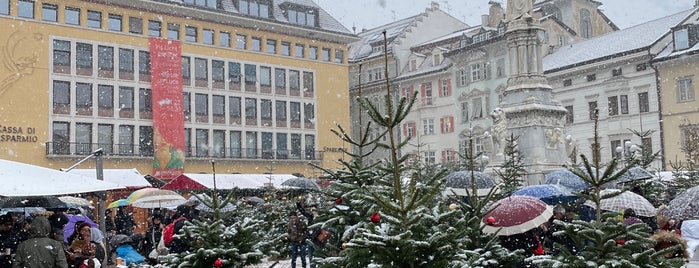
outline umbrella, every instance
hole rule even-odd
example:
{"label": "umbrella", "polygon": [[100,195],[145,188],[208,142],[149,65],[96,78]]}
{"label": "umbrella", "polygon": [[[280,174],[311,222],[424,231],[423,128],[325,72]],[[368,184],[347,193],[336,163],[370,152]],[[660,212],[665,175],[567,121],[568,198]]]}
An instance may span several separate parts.
{"label": "umbrella", "polygon": [[57,197],[53,196],[13,196],[0,200],[0,208],[12,208],[35,207],[39,207],[51,209],[64,209],[68,208],[68,205]]}
{"label": "umbrella", "polygon": [[[457,195],[463,196],[467,195],[466,192],[471,189],[472,179],[472,172],[467,170],[465,171],[457,171],[449,174],[445,177],[446,181],[446,193],[449,194],[453,192]],[[480,196],[486,195],[491,189],[497,185],[496,181],[491,177],[483,172],[473,171],[473,176],[475,180],[475,184],[477,191],[477,195]]]}
{"label": "umbrella", "polygon": [[88,223],[92,227],[99,227],[96,223],[89,218],[83,215],[73,215],[69,214],[67,215],[68,219],[68,223],[64,226],[63,230],[64,238],[64,242],[68,243],[68,239],[74,232],[75,228],[75,224],[78,222],[84,222]]}
{"label": "umbrella", "polygon": [[590,185],[572,172],[566,169],[559,169],[545,174],[545,184],[557,185],[565,187],[573,191],[581,191],[586,189],[590,187]]}
{"label": "umbrella", "polygon": [[295,188],[314,190],[318,190],[320,189],[317,183],[310,179],[302,177],[295,177],[297,178],[292,178],[288,179],[281,183],[282,186],[285,186]]}
{"label": "umbrella", "polygon": [[694,220],[699,219],[699,185],[694,187],[690,188],[679,194],[675,198],[670,201],[665,209],[661,210],[659,214],[668,218],[671,218],[679,220]]}
{"label": "umbrella", "polygon": [[640,167],[634,167],[629,169],[616,180],[615,183],[622,183],[640,180],[650,179],[654,177],[651,173],[644,169]]}
{"label": "umbrella", "polygon": [[123,187],[106,181],[102,181],[43,167],[0,159],[0,176],[3,180],[0,189],[0,196],[31,196],[62,195],[79,193],[103,191],[123,188]]}
{"label": "umbrella", "polygon": [[550,205],[553,205],[563,203],[567,203],[576,200],[578,197],[571,193],[567,188],[556,185],[552,185],[545,184],[541,185],[532,185],[526,186],[514,192],[512,195],[518,195],[529,196],[537,198]]}
{"label": "umbrella", "polygon": [[131,193],[126,199],[131,206],[142,208],[152,208],[175,207],[182,204],[186,203],[187,200],[184,197],[173,191],[154,188],[142,188],[144,189],[137,190]]}
{"label": "umbrella", "polygon": [[520,195],[518,196],[512,196],[504,198],[498,201],[491,206],[493,209],[482,218],[483,232],[488,233],[496,233],[500,236],[506,236],[523,233],[535,228],[548,221],[553,214],[552,208],[542,201],[533,197]]}
{"label": "umbrella", "polygon": [[117,234],[110,238],[109,243],[112,248],[115,249],[124,244],[133,242],[133,240],[129,236],[122,234]]}
{"label": "umbrella", "polygon": [[[647,217],[655,217],[657,210],[649,201],[642,196],[630,191],[625,191],[620,194],[610,198],[605,198],[600,201],[600,207],[602,210],[619,212],[629,208],[633,209],[637,215]],[[622,190],[614,189],[604,189],[599,192],[602,196],[619,192]],[[583,204],[595,209],[595,203],[589,200]]]}
{"label": "umbrella", "polygon": [[129,204],[127,199],[119,199],[110,203],[109,204],[107,208],[114,208],[119,207],[128,206]]}
{"label": "umbrella", "polygon": [[20,208],[4,208],[0,209],[0,215],[3,215],[11,212],[12,213],[21,213],[26,217],[27,217],[34,213],[38,212],[42,212],[46,211],[46,209],[41,207],[24,207]]}
{"label": "umbrella", "polygon": [[87,199],[79,197],[69,196],[62,196],[57,198],[61,199],[60,200],[68,204],[71,204],[76,205],[82,207],[89,207],[93,205],[87,200]]}
{"label": "umbrella", "polygon": [[[212,202],[212,198],[205,194],[199,194],[197,195],[193,195],[188,199],[188,203],[189,202],[196,205],[195,209],[202,211],[208,212],[212,212],[215,210],[202,202],[200,201],[203,200],[208,203]],[[230,212],[236,210],[236,206],[233,204],[229,202],[224,206],[220,208],[219,209],[220,212]],[[224,201],[223,200],[219,198],[219,204]]]}
{"label": "umbrella", "polygon": [[255,196],[245,197],[245,201],[251,204],[260,204],[264,203],[264,199]]}

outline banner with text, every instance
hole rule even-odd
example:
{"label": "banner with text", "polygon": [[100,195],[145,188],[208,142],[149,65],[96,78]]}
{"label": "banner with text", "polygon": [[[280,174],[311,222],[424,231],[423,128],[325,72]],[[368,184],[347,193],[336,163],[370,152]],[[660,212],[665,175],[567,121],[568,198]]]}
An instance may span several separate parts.
{"label": "banner with text", "polygon": [[154,169],[153,176],[160,179],[173,179],[182,174],[184,170],[185,152],[184,129],[183,97],[182,92],[181,57],[180,41],[151,37],[149,41],[151,72],[153,133],[154,160],[153,165]]}

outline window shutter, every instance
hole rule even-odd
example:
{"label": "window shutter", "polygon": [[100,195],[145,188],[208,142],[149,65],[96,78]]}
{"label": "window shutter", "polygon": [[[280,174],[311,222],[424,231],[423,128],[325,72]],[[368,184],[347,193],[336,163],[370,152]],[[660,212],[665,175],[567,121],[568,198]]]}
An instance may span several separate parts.
{"label": "window shutter", "polygon": [[464,68],[466,80],[466,84],[469,84],[471,82],[472,76],[470,66],[468,66]]}
{"label": "window shutter", "polygon": [[411,122],[412,128],[412,135],[410,136],[415,137],[417,136],[417,131],[416,124],[414,121],[412,124]]}
{"label": "window shutter", "polygon": [[484,65],[484,70],[485,80],[490,80],[492,77],[491,64],[488,62],[487,61]]}
{"label": "window shutter", "polygon": [[454,131],[454,118],[455,117],[451,116],[449,118],[449,131],[450,133]]}
{"label": "window shutter", "polygon": [[403,136],[407,136],[407,124],[402,124]]}
{"label": "window shutter", "polygon": [[421,103],[423,106],[426,105],[425,97],[426,95],[425,89],[426,90],[424,82],[423,85],[422,83],[420,87],[421,93]]}
{"label": "window shutter", "polygon": [[438,81],[438,90],[439,88],[438,93],[439,91],[438,95],[439,97],[443,97],[442,90],[442,81],[440,78]]}
{"label": "window shutter", "polygon": [[440,133],[443,133],[441,134],[445,133],[445,125],[444,118],[440,118]]}
{"label": "window shutter", "polygon": [[448,92],[448,96],[451,96],[452,94],[452,92],[451,79],[447,79],[446,81],[447,81]]}
{"label": "window shutter", "polygon": [[447,155],[447,151],[442,151],[442,157],[441,162],[446,162]]}
{"label": "window shutter", "polygon": [[414,85],[410,85],[409,94],[408,100],[411,100],[414,96],[413,97],[414,93]]}

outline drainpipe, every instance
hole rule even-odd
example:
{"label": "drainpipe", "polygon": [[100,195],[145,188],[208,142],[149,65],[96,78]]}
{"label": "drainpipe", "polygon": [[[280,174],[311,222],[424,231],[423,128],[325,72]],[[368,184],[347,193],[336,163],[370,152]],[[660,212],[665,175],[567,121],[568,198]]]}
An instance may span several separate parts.
{"label": "drainpipe", "polygon": [[[655,74],[656,82],[656,90],[658,102],[659,129],[661,149],[661,167],[663,171],[666,170],[666,166],[665,159],[666,157],[665,152],[666,150],[664,140],[664,126],[662,110],[662,99],[660,79],[658,68],[649,61],[649,63],[653,69]],[[699,0],[696,0],[698,4]]]}

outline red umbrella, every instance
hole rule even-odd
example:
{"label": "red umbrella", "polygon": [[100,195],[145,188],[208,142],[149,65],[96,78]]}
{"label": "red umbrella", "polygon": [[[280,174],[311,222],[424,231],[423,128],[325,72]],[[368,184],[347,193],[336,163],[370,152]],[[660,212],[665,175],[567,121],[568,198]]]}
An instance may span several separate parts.
{"label": "red umbrella", "polygon": [[528,196],[509,196],[498,201],[491,206],[492,210],[483,217],[482,224],[485,225],[483,229],[484,233],[496,233],[500,236],[507,236],[526,232],[539,226],[548,221],[553,214],[552,208],[537,198]]}

